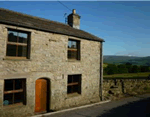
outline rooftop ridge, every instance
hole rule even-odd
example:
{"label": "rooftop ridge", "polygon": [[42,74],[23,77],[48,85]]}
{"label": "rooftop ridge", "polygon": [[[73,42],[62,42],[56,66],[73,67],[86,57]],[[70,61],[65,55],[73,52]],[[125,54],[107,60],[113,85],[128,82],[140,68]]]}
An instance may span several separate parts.
{"label": "rooftop ridge", "polygon": [[14,13],[25,16],[32,18],[46,21],[51,22],[57,23],[60,24],[65,25],[69,27],[71,27],[67,24],[56,21],[51,20],[44,18],[31,15],[28,15],[28,14],[15,11],[6,9],[4,8],[0,8],[0,10],[4,10],[5,11]]}

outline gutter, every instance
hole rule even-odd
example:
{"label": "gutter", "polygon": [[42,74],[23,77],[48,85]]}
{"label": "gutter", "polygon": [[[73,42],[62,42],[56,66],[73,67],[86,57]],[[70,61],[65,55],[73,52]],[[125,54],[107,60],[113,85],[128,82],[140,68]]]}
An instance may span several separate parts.
{"label": "gutter", "polygon": [[103,44],[104,43],[100,42],[100,76],[99,89],[99,96],[102,102],[103,100]]}

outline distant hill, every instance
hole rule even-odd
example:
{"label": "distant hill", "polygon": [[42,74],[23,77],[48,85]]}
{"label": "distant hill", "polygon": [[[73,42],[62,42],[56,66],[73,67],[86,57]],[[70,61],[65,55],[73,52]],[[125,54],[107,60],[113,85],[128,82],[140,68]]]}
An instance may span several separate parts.
{"label": "distant hill", "polygon": [[115,64],[120,64],[127,63],[128,62],[133,64],[134,65],[141,65],[150,66],[150,56],[144,57],[129,56],[122,56],[108,55],[104,55],[104,63]]}

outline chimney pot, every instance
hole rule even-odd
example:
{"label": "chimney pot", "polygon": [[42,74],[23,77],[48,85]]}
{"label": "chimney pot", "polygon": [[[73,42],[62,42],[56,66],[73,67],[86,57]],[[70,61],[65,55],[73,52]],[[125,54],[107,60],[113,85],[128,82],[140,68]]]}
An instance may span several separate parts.
{"label": "chimney pot", "polygon": [[76,10],[74,8],[72,11],[73,14],[76,14]]}

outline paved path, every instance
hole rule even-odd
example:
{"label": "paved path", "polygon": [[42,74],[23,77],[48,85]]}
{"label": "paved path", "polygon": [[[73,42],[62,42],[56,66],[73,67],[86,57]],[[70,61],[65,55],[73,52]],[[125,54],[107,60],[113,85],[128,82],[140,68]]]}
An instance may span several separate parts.
{"label": "paved path", "polygon": [[103,104],[90,107],[79,109],[66,112],[63,112],[51,115],[43,116],[46,117],[150,117],[150,94],[144,94],[146,95],[142,95],[134,97],[127,98],[116,101],[113,101]]}

